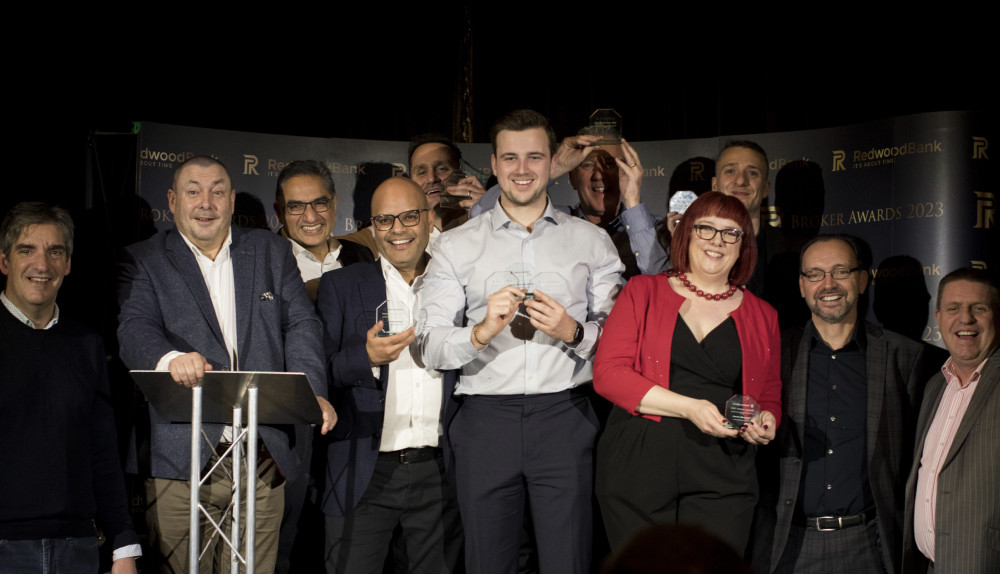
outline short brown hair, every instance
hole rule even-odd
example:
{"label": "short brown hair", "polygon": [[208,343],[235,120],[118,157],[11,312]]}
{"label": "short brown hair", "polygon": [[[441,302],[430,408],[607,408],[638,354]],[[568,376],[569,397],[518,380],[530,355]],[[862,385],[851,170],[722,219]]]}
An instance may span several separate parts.
{"label": "short brown hair", "polygon": [[523,131],[535,128],[542,128],[548,137],[550,154],[554,154],[557,146],[556,135],[547,118],[538,112],[527,109],[513,111],[503,116],[495,122],[491,130],[490,136],[493,151],[496,155],[497,145],[497,137],[500,132],[505,130],[516,131]]}

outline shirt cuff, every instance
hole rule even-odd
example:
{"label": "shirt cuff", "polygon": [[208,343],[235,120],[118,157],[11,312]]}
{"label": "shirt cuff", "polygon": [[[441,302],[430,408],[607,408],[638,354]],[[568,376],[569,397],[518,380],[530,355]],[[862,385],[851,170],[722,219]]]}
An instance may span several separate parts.
{"label": "shirt cuff", "polygon": [[178,357],[182,356],[184,353],[177,351],[170,351],[170,352],[162,356],[159,361],[156,362],[156,371],[170,371],[170,361],[172,361]]}
{"label": "shirt cuff", "polygon": [[627,231],[631,230],[633,231],[649,229],[655,227],[655,221],[643,202],[639,204],[631,208],[626,209],[620,213],[620,218]]}
{"label": "shirt cuff", "polygon": [[114,550],[112,556],[112,560],[115,561],[125,558],[133,558],[142,556],[141,544],[130,544]]}

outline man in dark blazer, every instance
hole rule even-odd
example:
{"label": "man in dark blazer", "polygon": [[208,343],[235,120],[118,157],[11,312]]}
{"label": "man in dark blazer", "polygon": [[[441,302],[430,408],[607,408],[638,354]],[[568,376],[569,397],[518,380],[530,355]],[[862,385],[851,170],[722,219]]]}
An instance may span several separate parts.
{"label": "man in dark blazer", "polygon": [[759,456],[762,495],[754,531],[752,560],[757,572],[898,572],[901,549],[903,497],[914,420],[924,374],[922,345],[858,318],[857,302],[868,283],[867,270],[859,264],[857,244],[851,236],[819,236],[803,248],[800,263],[800,291],[813,315],[804,328],[783,333],[782,370],[785,416],[776,441]]}
{"label": "man in dark blazer", "polygon": [[[380,258],[372,263],[360,263],[322,275],[317,306],[324,325],[324,346],[329,370],[332,399],[342,417],[336,431],[326,441],[326,470],[318,479],[327,528],[327,572],[381,572],[394,530],[400,529],[408,572],[434,574],[452,572],[461,561],[462,534],[455,495],[444,477],[443,440],[439,433],[445,418],[444,406],[450,404],[454,378],[424,367],[413,349],[416,297],[428,259],[426,249],[432,224],[424,194],[419,186],[407,178],[391,178],[377,188],[372,199],[373,227]],[[397,318],[395,309],[407,309]],[[388,318],[380,312],[390,308]]]}
{"label": "man in dark blazer", "polygon": [[[168,370],[175,381],[188,387],[198,385],[206,370],[287,371],[307,373],[324,415],[323,432],[332,428],[337,418],[327,399],[320,345],[320,325],[304,289],[287,241],[270,232],[230,226],[236,194],[225,166],[211,157],[197,156],[178,166],[167,200],[177,227],[131,247],[122,266],[119,338],[122,359],[129,368]],[[190,425],[171,423],[150,408],[150,478],[146,480],[147,516],[154,553],[160,556],[165,571],[187,571],[188,509],[190,466]],[[258,431],[263,443],[257,485],[256,567],[263,572],[273,571],[283,496],[283,476],[296,476],[303,464],[291,429],[261,426]],[[228,480],[219,469],[202,490],[202,501],[218,518],[228,502]],[[205,424],[204,431],[213,446],[232,440],[223,425]],[[215,570],[229,563],[215,537]],[[213,551],[201,560],[201,572],[212,572]],[[218,456],[210,449],[202,449],[202,468]]]}
{"label": "man in dark blazer", "polygon": [[1000,297],[996,281],[986,271],[964,268],[949,273],[939,283],[935,315],[942,338],[951,356],[930,381],[918,420],[914,458],[906,489],[906,501],[903,573],[966,574],[988,574],[1000,572],[1000,360],[996,335],[1000,313]]}

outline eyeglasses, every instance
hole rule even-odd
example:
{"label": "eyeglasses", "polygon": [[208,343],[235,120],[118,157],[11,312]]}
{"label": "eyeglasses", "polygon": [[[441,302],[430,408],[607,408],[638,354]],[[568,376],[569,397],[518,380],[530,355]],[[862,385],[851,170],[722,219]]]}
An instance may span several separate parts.
{"label": "eyeglasses", "polygon": [[316,213],[322,213],[329,210],[333,201],[332,198],[319,198],[310,202],[289,202],[282,205],[287,212],[287,213],[293,215],[300,215],[305,213],[307,206],[311,206]]}
{"label": "eyeglasses", "polygon": [[708,241],[712,240],[717,233],[721,235],[723,243],[734,244],[740,241],[745,234],[740,229],[717,229],[708,225],[696,224],[692,226],[697,236],[702,239]]}
{"label": "eyeglasses", "polygon": [[408,227],[412,227],[418,224],[421,217],[421,213],[429,211],[429,209],[417,209],[403,212],[397,215],[386,214],[374,215],[371,219],[376,229],[380,231],[386,231],[391,230],[394,225],[395,220],[398,219],[403,226]]}
{"label": "eyeglasses", "polygon": [[852,273],[863,268],[860,267],[848,268],[846,267],[836,267],[828,272],[820,269],[811,269],[800,272],[800,275],[811,282],[822,282],[828,273],[834,280],[843,280],[848,278]]}

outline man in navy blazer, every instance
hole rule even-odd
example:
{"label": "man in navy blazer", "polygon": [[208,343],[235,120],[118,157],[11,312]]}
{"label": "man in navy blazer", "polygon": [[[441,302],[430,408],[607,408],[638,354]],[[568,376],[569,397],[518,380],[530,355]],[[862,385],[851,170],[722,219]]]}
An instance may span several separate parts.
{"label": "man in navy blazer", "polygon": [[[447,420],[445,405],[450,406],[454,378],[424,367],[413,349],[416,297],[429,256],[425,253],[432,223],[422,188],[407,178],[391,178],[377,188],[372,199],[373,226],[380,259],[328,272],[322,276],[317,305],[324,327],[324,346],[330,378],[331,397],[342,417],[325,447],[325,472],[317,477],[327,524],[326,561],[327,572],[381,572],[394,530],[399,526],[408,572],[435,574],[454,571],[461,560],[462,535],[455,494],[445,479],[442,426]],[[380,312],[389,308],[388,318]],[[398,317],[394,310],[405,309]]]}
{"label": "man in navy blazer", "polygon": [[[287,371],[307,373],[324,415],[323,433],[333,428],[337,417],[327,399],[320,345],[320,324],[308,299],[287,241],[270,232],[230,226],[236,196],[227,170],[219,160],[199,155],[178,166],[167,199],[177,227],[129,248],[121,273],[119,342],[122,359],[129,368],[169,370],[174,381],[189,387],[197,385],[207,370]],[[190,426],[186,423],[172,424],[150,408],[150,478],[146,479],[147,515],[154,553],[160,556],[165,571],[187,571],[188,508],[190,465]],[[258,431],[263,443],[257,485],[256,567],[264,573],[273,570],[283,500],[283,479],[301,472],[303,463],[291,428],[261,426]],[[230,480],[218,469],[202,490],[202,503],[218,517],[228,502]],[[203,428],[210,442],[219,449],[232,440],[230,427],[207,423]],[[214,538],[216,549],[201,560],[201,572],[220,571],[229,558]],[[209,449],[202,449],[202,469],[218,456]]]}

